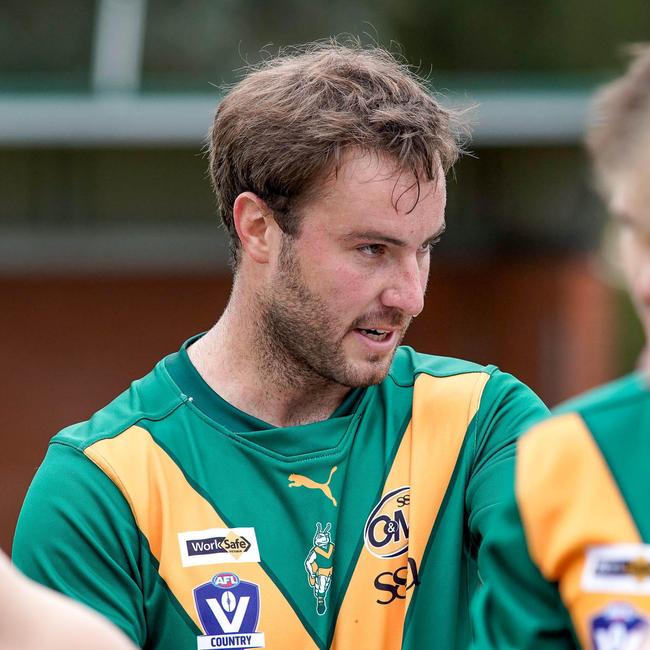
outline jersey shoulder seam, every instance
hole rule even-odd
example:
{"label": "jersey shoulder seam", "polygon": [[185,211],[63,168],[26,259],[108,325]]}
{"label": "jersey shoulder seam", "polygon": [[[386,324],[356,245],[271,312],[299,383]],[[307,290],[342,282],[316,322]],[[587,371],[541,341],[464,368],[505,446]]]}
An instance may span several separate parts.
{"label": "jersey shoulder seam", "polygon": [[62,444],[76,449],[82,453],[89,447],[101,440],[116,438],[132,427],[148,421],[155,422],[163,420],[187,402],[189,397],[182,395],[164,408],[155,413],[137,413],[131,414],[131,417],[125,418],[120,422],[99,432],[79,440],[77,440],[65,433],[68,431],[76,430],[77,428],[88,427],[92,419],[78,424],[72,425],[64,429],[51,439],[50,444]]}

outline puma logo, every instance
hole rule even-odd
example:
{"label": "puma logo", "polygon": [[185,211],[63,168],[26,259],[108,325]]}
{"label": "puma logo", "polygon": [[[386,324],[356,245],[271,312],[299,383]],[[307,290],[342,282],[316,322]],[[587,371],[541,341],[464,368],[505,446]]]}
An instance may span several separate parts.
{"label": "puma logo", "polygon": [[327,482],[321,483],[315,481],[303,475],[297,474],[290,474],[288,478],[289,482],[288,487],[305,487],[309,489],[320,489],[326,497],[331,500],[334,506],[337,507],[337,501],[333,496],[329,486],[332,476],[337,469],[337,466],[333,466],[331,470]]}

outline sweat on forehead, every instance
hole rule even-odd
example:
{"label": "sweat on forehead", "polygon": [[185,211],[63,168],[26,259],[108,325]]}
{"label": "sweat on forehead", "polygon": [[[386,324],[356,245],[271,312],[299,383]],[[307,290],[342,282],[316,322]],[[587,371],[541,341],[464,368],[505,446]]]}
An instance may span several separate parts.
{"label": "sweat on forehead", "polygon": [[647,145],[650,129],[650,45],[632,47],[633,61],[624,75],[602,87],[597,94],[593,103],[590,122],[586,136],[586,142],[593,161],[596,172],[605,192],[609,194],[618,174],[637,163],[643,146]]}

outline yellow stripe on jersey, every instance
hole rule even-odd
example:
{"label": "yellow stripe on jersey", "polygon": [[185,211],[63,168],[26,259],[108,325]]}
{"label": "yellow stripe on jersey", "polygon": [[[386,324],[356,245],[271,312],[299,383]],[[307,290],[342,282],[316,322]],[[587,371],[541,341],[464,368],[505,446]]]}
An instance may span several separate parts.
{"label": "yellow stripe on jersey", "polygon": [[[382,572],[392,572],[406,564],[406,555],[388,559],[374,557],[364,545],[361,551],[337,618],[332,647],[341,650],[348,648],[372,648],[376,650],[396,649],[401,647],[402,629],[404,618],[403,600],[396,600],[389,606],[377,604],[377,592],[374,586],[375,578]],[[409,485],[410,467],[408,461],[408,451],[411,447],[412,429],[410,423],[403,436],[400,447],[384,486],[383,495]],[[407,519],[409,506],[404,507]],[[378,645],[379,638],[383,643]]]}
{"label": "yellow stripe on jersey", "polygon": [[376,650],[397,650],[401,648],[404,622],[414,589],[401,588],[403,596],[386,605],[377,602],[379,592],[374,587],[375,578],[380,574],[392,573],[403,567],[407,586],[413,581],[410,559],[419,567],[457,461],[468,426],[477,411],[482,393],[489,377],[488,373],[469,373],[447,377],[418,376],[414,389],[412,419],[406,430],[384,486],[383,496],[410,484],[410,504],[403,509],[409,523],[408,553],[392,558],[376,557],[364,545],[350,581],[337,621],[332,648],[343,650],[350,648],[372,648]]}
{"label": "yellow stripe on jersey", "polygon": [[482,394],[490,375],[482,372],[464,374],[447,377],[433,377],[422,374],[416,382],[413,404],[413,442],[410,459],[411,469],[411,497],[409,549],[409,556],[417,559],[419,566],[457,461],[469,424],[478,410]]}
{"label": "yellow stripe on jersey", "polygon": [[[177,533],[215,528],[228,528],[208,502],[192,488],[176,464],[154,441],[148,431],[135,425],[114,438],[102,440],[88,447],[84,452],[118,487],[129,504],[139,529],[148,541],[151,552],[159,563],[159,573],[175,597],[200,630],[201,628],[193,597],[193,589],[210,581],[215,572],[214,566],[204,565],[182,567]],[[303,650],[311,650],[317,647],[278,588],[257,563],[243,563],[236,566],[239,578],[258,584],[264,596],[264,605],[261,609],[258,628],[264,632],[267,646],[274,648],[286,647],[287,639],[291,639],[291,647]],[[183,504],[173,508],[169,504]]]}
{"label": "yellow stripe on jersey", "polygon": [[561,597],[570,614],[583,647],[591,647],[589,639],[589,622],[609,602],[624,600],[650,614],[650,598],[631,594],[600,593],[583,589],[582,582],[588,549],[593,546],[623,544],[639,544],[641,540],[639,533],[607,464],[584,422],[578,414],[570,413],[547,420],[536,427],[519,442],[517,455],[516,494],[531,557],[547,580],[558,583]]}

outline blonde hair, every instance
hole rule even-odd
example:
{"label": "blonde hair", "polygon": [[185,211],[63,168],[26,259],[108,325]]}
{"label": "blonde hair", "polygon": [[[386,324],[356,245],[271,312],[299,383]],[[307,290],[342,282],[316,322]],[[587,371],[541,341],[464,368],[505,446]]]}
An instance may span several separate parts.
{"label": "blonde hair", "polygon": [[633,60],[625,74],[601,88],[596,95],[593,103],[592,118],[586,137],[586,144],[592,158],[597,177],[602,189],[607,193],[610,179],[613,174],[632,162],[639,153],[639,146],[646,146],[650,133],[650,44],[633,45],[627,50],[633,55]]}

